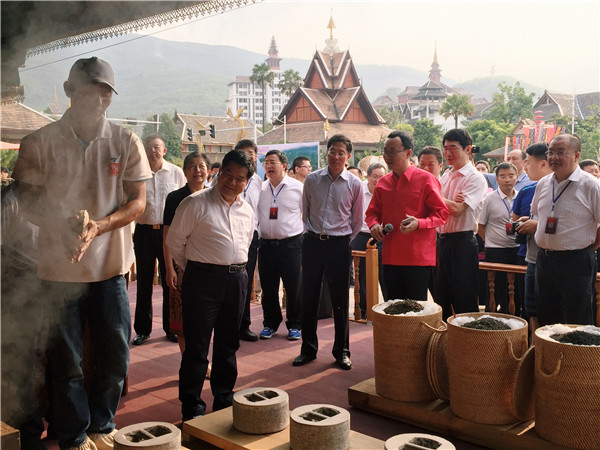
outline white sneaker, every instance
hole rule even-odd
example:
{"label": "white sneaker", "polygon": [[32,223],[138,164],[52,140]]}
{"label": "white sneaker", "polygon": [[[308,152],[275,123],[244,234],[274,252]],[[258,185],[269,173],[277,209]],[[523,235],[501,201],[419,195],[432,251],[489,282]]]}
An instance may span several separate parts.
{"label": "white sneaker", "polygon": [[74,447],[67,448],[66,450],[97,450],[97,446],[95,444],[90,438],[91,437],[87,436],[84,442],[78,446]]}
{"label": "white sneaker", "polygon": [[112,432],[108,433],[88,433],[88,436],[94,446],[93,449],[102,450],[112,450],[114,447],[114,436],[119,431],[115,428]]}

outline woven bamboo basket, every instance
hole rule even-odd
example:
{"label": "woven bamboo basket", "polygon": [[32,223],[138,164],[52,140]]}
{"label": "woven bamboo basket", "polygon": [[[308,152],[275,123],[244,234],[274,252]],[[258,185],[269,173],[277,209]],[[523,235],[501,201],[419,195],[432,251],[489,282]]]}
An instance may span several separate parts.
{"label": "woven bamboo basket", "polygon": [[532,353],[528,351],[528,331],[527,322],[514,316],[496,313],[464,313],[454,317],[469,316],[476,319],[486,314],[495,318],[516,319],[524,325],[519,329],[487,331],[467,328],[453,324],[454,316],[448,319],[447,360],[449,377],[450,407],[457,416],[476,423],[493,424],[508,424],[533,418],[533,406],[519,405],[517,413],[514,403],[515,391],[522,392],[515,384],[519,369],[526,357]]}
{"label": "woven bamboo basket", "polygon": [[[600,346],[588,346],[564,344],[540,335],[548,326],[536,330],[535,373],[535,411],[536,417],[535,430],[544,439],[563,446],[581,449],[600,449]],[[566,325],[572,329],[580,325]]]}
{"label": "woven bamboo basket", "polygon": [[389,399],[408,402],[415,402],[433,400],[437,397],[429,385],[427,369],[427,350],[429,341],[436,328],[445,326],[442,320],[442,310],[438,304],[435,313],[422,315],[389,315],[379,311],[376,304],[373,308],[373,329],[375,380],[376,394]]}

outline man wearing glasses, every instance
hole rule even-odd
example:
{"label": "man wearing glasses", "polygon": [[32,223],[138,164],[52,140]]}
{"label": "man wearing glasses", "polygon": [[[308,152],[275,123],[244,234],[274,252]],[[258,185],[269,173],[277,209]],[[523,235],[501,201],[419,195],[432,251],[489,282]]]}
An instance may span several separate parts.
{"label": "man wearing glasses", "polygon": [[456,313],[478,312],[477,280],[478,276],[478,248],[475,236],[487,189],[487,184],[482,174],[478,172],[469,160],[472,146],[472,138],[464,129],[451,129],[443,137],[443,150],[447,163],[453,167],[443,175],[441,181],[441,192],[449,212],[448,221],[439,228],[438,264],[435,284],[436,302],[442,306],[444,320],[452,314],[452,307]]}
{"label": "man wearing glasses", "polygon": [[300,156],[295,158],[292,164],[293,173],[293,177],[299,181],[303,183],[308,175],[312,169],[311,164],[309,158],[304,156]]}
{"label": "man wearing glasses", "polygon": [[348,320],[349,280],[351,256],[350,242],[361,230],[363,219],[363,195],[361,182],[345,169],[345,163],[349,160],[352,150],[352,145],[349,139],[342,135],[333,135],[327,143],[327,166],[308,175],[305,181],[303,196],[303,214],[305,233],[302,250],[303,294],[302,345],[301,353],[293,362],[293,366],[301,366],[316,359],[318,348],[317,330],[318,312],[321,284],[324,274],[328,283],[334,315],[335,338],[332,352],[337,366],[345,370],[351,370]]}
{"label": "man wearing glasses", "polygon": [[597,247],[598,225],[600,221],[600,186],[595,178],[581,170],[578,163],[581,152],[581,142],[576,136],[565,134],[554,138],[550,143],[547,155],[548,163],[553,174],[545,176],[538,182],[532,202],[531,213],[539,219],[534,239],[539,247],[536,269],[536,305],[538,312],[538,319],[541,326],[557,323],[593,324],[593,285],[597,271],[594,251]]}

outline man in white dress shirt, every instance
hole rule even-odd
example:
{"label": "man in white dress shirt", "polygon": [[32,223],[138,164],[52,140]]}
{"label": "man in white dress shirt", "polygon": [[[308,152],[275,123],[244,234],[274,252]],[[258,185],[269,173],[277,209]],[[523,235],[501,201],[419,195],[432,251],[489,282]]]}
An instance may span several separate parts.
{"label": "man in white dress shirt", "polygon": [[[258,218],[257,209],[263,180],[258,174],[254,173],[251,177],[243,192],[243,197],[251,206],[254,212],[255,217],[254,232],[252,242],[249,249],[248,254],[246,270],[248,274],[248,286],[245,304],[239,334],[240,339],[251,342],[258,340],[258,336],[250,330],[251,319],[250,312],[250,305],[254,275],[256,266],[258,250]],[[244,151],[256,166],[257,158],[257,146],[252,140],[244,139],[237,143],[235,149]]]}
{"label": "man in white dress shirt", "polygon": [[183,421],[202,415],[206,412],[206,405],[201,396],[202,389],[208,366],[208,355],[211,338],[214,330],[213,351],[212,355],[211,390],[214,397],[213,412],[232,405],[233,391],[237,377],[236,351],[239,347],[238,333],[248,285],[246,262],[254,228],[254,214],[250,205],[242,199],[242,194],[255,169],[254,163],[243,151],[232,150],[225,157],[215,187],[194,193],[183,200],[176,212],[167,237],[166,242],[176,263],[185,269],[182,285],[182,310],[184,337],[186,342],[179,374],[179,398],[182,404]]}
{"label": "man in white dress shirt", "polygon": [[136,259],[136,270],[137,288],[134,327],[136,335],[132,342],[133,345],[142,345],[147,341],[152,329],[152,289],[154,277],[156,259],[158,262],[163,294],[162,315],[163,329],[168,339],[176,343],[178,338],[170,332],[169,315],[169,289],[166,283],[166,268],[164,259],[162,242],[163,216],[166,198],[169,193],[183,187],[187,181],[181,168],[164,160],[167,150],[163,140],[159,135],[153,134],[145,138],[144,145],[152,173],[152,178],[146,181],[146,207],[143,214],[137,219],[133,240]]}
{"label": "man in white dress shirt", "polygon": [[302,217],[302,201],[303,183],[286,175],[288,159],[280,150],[271,150],[266,155],[264,162],[267,180],[263,182],[258,208],[259,226],[259,251],[258,266],[262,289],[263,329],[260,333],[260,339],[269,339],[276,333],[283,319],[279,301],[279,284],[282,279],[286,294],[286,324],[289,340],[298,340],[301,336],[301,302],[299,298],[301,278],[302,240],[304,228]]}
{"label": "man in white dress shirt", "polygon": [[558,323],[565,323],[586,325],[594,323],[592,292],[597,270],[594,250],[597,246],[598,225],[600,221],[600,186],[596,178],[580,169],[578,162],[581,152],[581,142],[576,136],[565,134],[552,139],[547,153],[549,166],[554,173],[544,177],[538,182],[532,202],[531,213],[538,219],[535,240],[539,248],[536,266],[536,304],[540,326]]}

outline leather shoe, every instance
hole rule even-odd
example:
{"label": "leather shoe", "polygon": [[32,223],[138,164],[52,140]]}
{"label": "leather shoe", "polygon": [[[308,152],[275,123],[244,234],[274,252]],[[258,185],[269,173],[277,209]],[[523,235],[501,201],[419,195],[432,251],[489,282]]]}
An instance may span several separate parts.
{"label": "leather shoe", "polygon": [[259,340],[259,337],[249,329],[244,329],[239,332],[239,339],[246,341],[254,342]]}
{"label": "leather shoe", "polygon": [[149,335],[137,334],[139,335],[136,335],[132,342],[132,345],[141,345],[145,343],[149,338]]}
{"label": "leather shoe", "polygon": [[178,338],[176,334],[172,333],[167,333],[166,335],[166,339],[174,343],[176,343],[178,342]]}
{"label": "leather shoe", "polygon": [[316,359],[316,355],[312,355],[302,354],[302,353],[297,357],[295,358],[292,364],[294,366],[301,366],[306,364]]}
{"label": "leather shoe", "polygon": [[347,354],[344,354],[336,358],[336,362],[335,364],[340,368],[344,370],[350,370],[352,366],[351,360]]}

